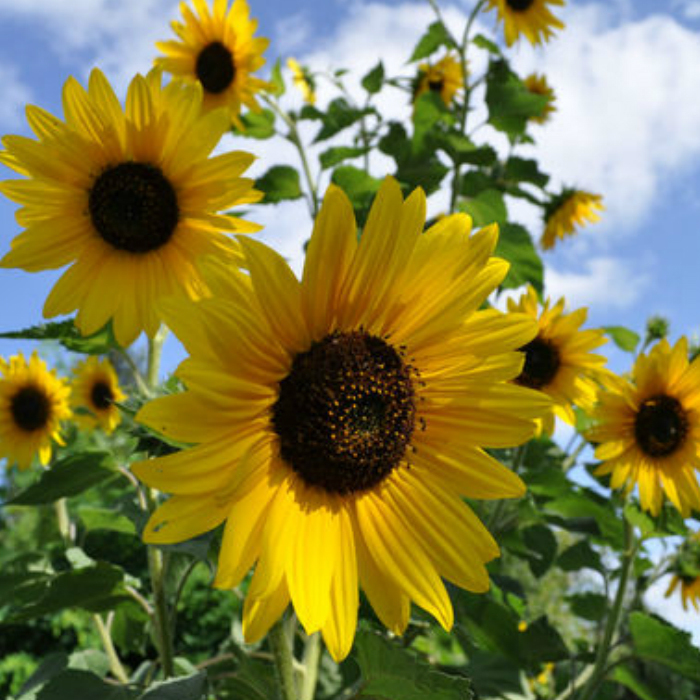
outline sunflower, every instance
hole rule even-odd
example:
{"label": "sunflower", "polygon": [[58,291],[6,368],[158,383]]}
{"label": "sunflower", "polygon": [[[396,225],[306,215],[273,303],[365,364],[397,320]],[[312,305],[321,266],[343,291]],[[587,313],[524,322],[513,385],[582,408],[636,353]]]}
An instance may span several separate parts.
{"label": "sunflower", "polygon": [[243,126],[239,117],[242,103],[255,112],[261,111],[254,94],[271,88],[269,83],[251,75],[266,63],[262,55],[268,45],[269,39],[253,37],[258,22],[249,18],[249,7],[246,0],[235,0],[227,11],[228,0],[214,0],[211,13],[205,0],[193,0],[196,15],[185,2],[181,3],[180,8],[185,23],[174,21],[170,24],[179,39],[155,43],[156,47],[166,55],[155,59],[156,65],[178,78],[200,84],[204,93],[204,109],[227,107],[233,122],[239,129]]}
{"label": "sunflower", "polygon": [[574,235],[576,226],[584,226],[587,222],[594,223],[599,221],[600,217],[596,210],[600,211],[604,209],[602,202],[602,196],[579,190],[571,189],[566,189],[558,196],[553,198],[551,202],[547,207],[545,213],[545,228],[540,242],[543,249],[548,250],[553,248],[557,240],[563,239],[567,236]]}
{"label": "sunflower", "polygon": [[52,451],[51,440],[63,445],[60,436],[60,421],[70,418],[69,397],[70,390],[66,380],[57,377],[54,370],[49,371],[44,362],[34,353],[27,362],[22,354],[11,357],[9,361],[0,360],[0,457],[6,458],[9,464],[16,464],[21,469],[28,468],[37,452],[42,465],[48,465]]}
{"label": "sunflower", "polygon": [[526,77],[523,82],[529,92],[546,97],[548,100],[540,115],[531,117],[531,121],[541,124],[545,123],[549,120],[550,116],[557,109],[554,105],[555,99],[554,89],[549,85],[544,75],[540,75],[533,73]]}
{"label": "sunflower", "polygon": [[316,103],[316,97],[314,87],[313,80],[308,71],[304,68],[293,58],[288,58],[287,65],[292,73],[293,82],[302,93],[304,101],[312,105]]}
{"label": "sunflower", "polygon": [[564,0],[488,0],[485,11],[497,9],[499,21],[503,21],[506,44],[511,47],[523,34],[533,46],[546,42],[554,35],[554,29],[564,29],[564,23],[551,13],[549,5],[565,6]]}
{"label": "sunflower", "polygon": [[45,302],[44,315],[50,317],[78,310],[76,324],[85,336],[94,333],[112,319],[116,340],[126,347],[145,329],[152,338],[160,324],[154,301],[179,290],[195,298],[205,289],[196,262],[203,254],[238,255],[238,245],[221,231],[252,232],[257,226],[217,212],[259,198],[251,180],[239,177],[254,158],[243,151],[208,157],[229,125],[225,110],[201,114],[201,88],[174,83],[162,88],[160,71],[134,77],[129,88],[124,113],[102,72],[93,70],[87,91],[71,77],[64,87],[65,123],[37,107],[27,107],[28,120],[38,140],[17,136],[5,136],[0,161],[28,178],[0,182],[0,191],[22,205],[16,220],[27,229],[12,242],[11,250],[0,261],[0,266],[36,271],[72,265],[58,281]]}
{"label": "sunflower", "polygon": [[458,90],[464,87],[464,78],[461,63],[454,57],[448,54],[435,64],[423,63],[419,65],[414,91],[414,102],[423,94],[430,91],[439,95],[444,103],[449,106]]}
{"label": "sunflower", "polygon": [[550,307],[550,299],[546,300],[540,309],[537,294],[531,285],[517,302],[508,298],[508,308],[510,312],[524,313],[538,321],[538,332],[535,338],[520,348],[526,358],[520,375],[514,380],[518,384],[544,392],[552,399],[552,410],[543,422],[543,430],[550,435],[553,431],[555,414],[571,425],[575,425],[576,420],[572,405],[576,405],[588,411],[592,410],[595,403],[598,387],[595,378],[606,362],[606,357],[590,352],[608,342],[600,330],[579,330],[587,316],[587,309],[581,308],[568,314],[564,313],[565,302],[563,298]]}
{"label": "sunflower", "polygon": [[599,444],[595,451],[595,457],[603,462],[594,473],[600,475],[611,474],[611,488],[624,487],[627,492],[637,483],[642,507],[656,516],[660,512],[664,492],[685,518],[694,510],[700,510],[700,492],[695,471],[700,465],[700,357],[689,363],[687,339],[681,338],[672,349],[666,340],[662,340],[647,354],[638,356],[632,371],[633,384],[622,377],[608,376],[606,390],[600,393],[594,416],[597,425],[587,433],[588,440]]}
{"label": "sunflower", "polygon": [[91,428],[99,425],[106,433],[111,433],[120,422],[120,413],[115,403],[123,401],[127,396],[120,389],[116,373],[110,362],[106,359],[99,360],[94,356],[90,356],[85,361],[79,362],[73,370],[75,377],[72,385],[71,402],[73,408],[87,409],[90,413],[83,413],[75,412],[74,420],[85,427]]}
{"label": "sunflower", "polygon": [[682,543],[672,569],[673,576],[664,597],[670,597],[680,584],[681,597],[683,609],[687,611],[689,601],[696,611],[700,612],[700,532],[695,532]]}
{"label": "sunflower", "polygon": [[359,244],[352,206],[342,190],[330,186],[311,237],[301,282],[277,253],[258,242],[241,238],[249,277],[230,269],[217,272],[212,282],[218,296],[195,303],[171,301],[162,304],[167,321],[190,354],[176,372],[189,391],[151,401],[136,418],[161,433],[197,445],[177,454],[135,464],[134,471],[147,485],[175,494],[153,514],[143,534],[147,542],[162,543],[187,540],[226,521],[215,586],[232,589],[257,561],[244,606],[243,633],[250,643],[262,637],[291,601],[308,634],[320,629],[332,656],[338,661],[349,653],[356,629],[359,583],[380,619],[394,632],[402,633],[408,622],[411,599],[435,616],[446,629],[453,624],[453,609],[440,575],[467,589],[484,592],[490,584],[484,564],[500,553],[496,542],[460,497],[500,498],[521,496],[525,488],[520,479],[481,448],[517,445],[535,434],[535,421],[547,407],[547,397],[509,382],[521,371],[522,356],[514,350],[533,338],[536,324],[525,315],[508,316],[478,307],[505,276],[508,264],[491,256],[498,235],[494,225],[469,236],[470,219],[462,214],[444,218],[422,235],[426,207],[423,191],[417,190],[404,202],[397,181],[387,177],[378,193]]}

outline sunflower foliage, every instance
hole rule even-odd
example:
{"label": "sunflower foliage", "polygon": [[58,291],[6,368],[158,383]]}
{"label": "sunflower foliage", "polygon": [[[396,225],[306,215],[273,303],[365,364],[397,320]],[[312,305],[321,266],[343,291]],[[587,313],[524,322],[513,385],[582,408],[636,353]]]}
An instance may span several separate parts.
{"label": "sunflower foliage", "polygon": [[[97,68],[85,87],[69,79],[63,120],[33,106],[26,111],[36,139],[7,136],[0,160],[19,175],[0,187],[18,205],[19,236],[2,235],[2,265],[34,272],[70,265],[48,297],[44,315],[65,317],[0,334],[32,352],[0,358],[0,456],[8,467],[0,486],[0,694],[13,700],[61,700],[104,697],[116,700],[419,700],[624,700],[685,700],[700,696],[700,652],[687,634],[655,612],[652,602],[659,580],[669,576],[667,593],[691,616],[700,610],[700,547],[694,517],[700,510],[700,359],[684,338],[670,344],[668,321],[653,317],[642,335],[621,325],[588,329],[585,309],[570,309],[545,289],[546,251],[600,216],[602,197],[570,185],[556,187],[535,156],[538,134],[556,114],[555,92],[543,75],[520,76],[509,61],[513,43],[567,41],[557,11],[563,0],[478,0],[461,27],[446,23],[440,8],[396,75],[383,56],[363,75],[279,61],[261,78],[267,46],[245,0],[194,0],[171,25],[176,37],[158,43],[157,68],[135,77],[122,101]],[[279,253],[256,240],[257,221],[278,206],[272,228],[284,235],[286,213],[305,207],[310,215],[300,280]],[[174,372],[159,363],[168,328],[183,344],[186,358]],[[625,375],[610,372],[599,349],[608,341],[630,357]],[[541,231],[532,231],[511,217],[518,199],[542,214]],[[256,181],[244,174],[257,152],[276,154],[285,140],[295,155],[283,163],[264,156]],[[490,16],[496,36],[475,32]],[[148,346],[132,342],[145,330]]]}

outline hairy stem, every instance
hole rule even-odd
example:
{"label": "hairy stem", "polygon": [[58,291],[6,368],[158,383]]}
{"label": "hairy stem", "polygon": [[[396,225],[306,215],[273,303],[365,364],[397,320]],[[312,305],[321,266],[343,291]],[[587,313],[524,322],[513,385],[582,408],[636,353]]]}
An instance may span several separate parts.
{"label": "hairy stem", "polygon": [[290,640],[285,630],[284,624],[283,620],[279,620],[271,629],[268,634],[269,641],[275,664],[277,670],[281,700],[298,700],[294,674],[294,662]]}
{"label": "hairy stem", "polygon": [[95,613],[91,616],[95,624],[103,646],[109,660],[110,670],[116,679],[125,684],[129,683],[129,677],[124,668],[118,655],[113,643],[108,625],[104,621],[100,615]]}
{"label": "hairy stem", "polygon": [[319,633],[314,633],[306,639],[303,658],[303,666],[304,672],[301,691],[301,700],[313,700],[315,693],[318,676],[318,671],[321,652],[321,642]]}

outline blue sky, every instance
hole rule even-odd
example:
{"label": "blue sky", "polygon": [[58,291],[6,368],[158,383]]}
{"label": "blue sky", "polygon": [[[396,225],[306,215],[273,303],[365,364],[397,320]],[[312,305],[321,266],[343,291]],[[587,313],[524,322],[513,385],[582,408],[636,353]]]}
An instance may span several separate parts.
{"label": "blue sky", "polygon": [[[546,73],[557,94],[557,111],[551,124],[536,134],[538,143],[533,152],[556,183],[565,183],[603,194],[607,208],[602,221],[545,256],[547,292],[566,296],[571,307],[589,306],[589,326],[626,325],[641,332],[648,315],[658,312],[670,318],[672,337],[700,334],[698,261],[700,257],[700,75],[700,0],[577,0],[560,12],[568,29],[540,50],[522,44],[510,53],[515,67],[524,74],[534,70]],[[22,110],[30,102],[60,115],[60,89],[68,74],[84,81],[93,65],[102,68],[122,96],[132,73],[148,71],[155,53],[154,40],[171,38],[167,22],[179,16],[177,0],[0,0],[0,81],[4,87],[0,110],[0,134],[28,133]],[[378,61],[378,46],[389,71],[411,74],[404,64],[422,31],[433,18],[426,1],[252,0],[251,11],[260,21],[259,34],[271,38],[267,68],[278,57],[293,56],[319,70],[350,67],[350,84]],[[43,301],[59,274],[0,270],[0,330],[18,329],[40,322]],[[311,224],[301,202],[256,211],[257,219],[267,227],[261,236],[300,267],[302,242],[310,236]],[[230,140],[226,146],[251,150],[259,157],[251,172],[256,176],[278,162],[296,163],[293,152],[282,144]],[[0,255],[19,231],[11,202],[0,199]],[[542,226],[537,213],[524,205],[513,205],[510,215],[539,237]],[[395,118],[408,115],[405,95],[389,93],[380,105]],[[442,1],[447,20],[461,22],[472,5],[467,0]],[[679,613],[678,607],[658,602],[675,622],[699,632],[698,623]],[[0,354],[6,356],[33,347],[27,343],[0,340]],[[177,342],[166,347],[165,370],[172,370],[181,355]],[[494,13],[481,16],[479,30],[498,38]],[[627,370],[627,356],[609,351],[615,370]],[[429,203],[433,215],[444,207],[445,197],[438,194]],[[384,162],[376,157],[374,174],[381,177]],[[293,93],[285,98],[297,107],[301,98]],[[319,99],[326,100],[330,92],[321,85]]]}

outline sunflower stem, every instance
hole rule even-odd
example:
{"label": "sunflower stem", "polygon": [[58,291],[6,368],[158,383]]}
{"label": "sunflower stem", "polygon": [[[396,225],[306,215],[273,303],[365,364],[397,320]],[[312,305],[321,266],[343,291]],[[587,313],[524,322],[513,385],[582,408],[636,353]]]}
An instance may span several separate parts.
{"label": "sunflower stem", "polygon": [[129,681],[129,677],[124,668],[114,646],[108,625],[104,621],[100,615],[95,613],[91,616],[95,624],[102,643],[109,660],[110,669],[113,675],[122,683],[127,684]]}
{"label": "sunflower stem", "polygon": [[277,671],[280,690],[280,695],[283,700],[298,700],[297,692],[294,674],[294,662],[290,640],[286,632],[283,620],[280,620],[271,628],[268,634],[268,638]]}
{"label": "sunflower stem", "polygon": [[61,498],[54,503],[58,529],[65,546],[68,547],[72,544],[72,527],[65,498]]}
{"label": "sunflower stem", "polygon": [[301,691],[301,700],[313,700],[315,693],[318,677],[319,664],[321,653],[320,633],[314,633],[306,638],[303,657],[303,664],[304,672]]}
{"label": "sunflower stem", "polygon": [[153,618],[160,661],[164,677],[168,678],[174,675],[172,638],[171,637],[165,587],[165,565],[163,553],[154,546],[148,546],[148,562],[154,599]]}
{"label": "sunflower stem", "polygon": [[148,359],[146,383],[150,391],[153,392],[158,384],[163,345],[168,333],[167,327],[161,326],[153,338],[148,337]]}

